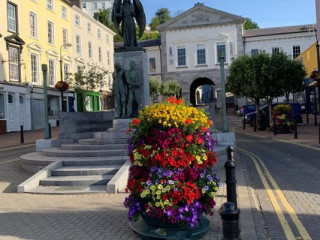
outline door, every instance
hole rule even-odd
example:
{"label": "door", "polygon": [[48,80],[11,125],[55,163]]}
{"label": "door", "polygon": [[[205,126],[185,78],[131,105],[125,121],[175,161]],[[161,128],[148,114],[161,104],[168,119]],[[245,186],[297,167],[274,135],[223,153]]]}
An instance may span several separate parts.
{"label": "door", "polygon": [[15,108],[15,101],[14,94],[10,93],[8,93],[8,108],[7,125],[7,132],[16,131],[15,116],[16,109]]}

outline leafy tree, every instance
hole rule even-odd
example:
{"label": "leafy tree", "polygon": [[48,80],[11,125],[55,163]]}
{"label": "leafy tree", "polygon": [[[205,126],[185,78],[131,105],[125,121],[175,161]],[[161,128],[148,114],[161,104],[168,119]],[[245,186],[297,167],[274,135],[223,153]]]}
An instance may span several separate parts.
{"label": "leafy tree", "polygon": [[254,29],[259,29],[259,27],[257,23],[252,21],[250,18],[246,18],[246,23],[245,21],[244,28],[245,30]]}
{"label": "leafy tree", "polygon": [[99,9],[99,11],[95,13],[94,14],[94,18],[101,23],[109,28],[112,28],[113,23],[110,20],[110,13],[111,9]]}
{"label": "leafy tree", "polygon": [[153,101],[157,98],[160,92],[160,84],[158,79],[155,79],[150,76],[149,79],[149,85],[150,95]]}
{"label": "leafy tree", "polygon": [[83,68],[72,76],[71,74],[68,75],[68,79],[66,80],[72,88],[74,88],[77,93],[82,97],[83,103],[83,108],[85,107],[88,100],[86,97],[85,93],[91,91],[97,91],[98,89],[102,89],[105,85],[105,77],[108,72],[106,71],[102,71],[97,69],[97,67],[92,68],[87,71],[86,72],[84,66]]}
{"label": "leafy tree", "polygon": [[177,81],[175,80],[169,80],[171,81],[164,82],[161,84],[160,89],[160,94],[163,96],[167,97],[174,96],[178,96],[180,93],[180,87]]}
{"label": "leafy tree", "polygon": [[151,19],[151,23],[149,24],[151,28],[152,31],[156,30],[157,26],[164,23],[165,22],[170,19],[171,19],[170,12],[168,8],[161,8],[157,10],[154,17]]}

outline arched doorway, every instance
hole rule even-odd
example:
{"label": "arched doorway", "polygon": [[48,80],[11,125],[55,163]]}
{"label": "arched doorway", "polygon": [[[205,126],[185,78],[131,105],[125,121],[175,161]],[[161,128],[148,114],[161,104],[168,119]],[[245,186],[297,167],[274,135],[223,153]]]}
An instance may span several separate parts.
{"label": "arched doorway", "polygon": [[[192,83],[190,87],[190,103],[195,106],[196,105],[197,105],[204,101],[212,101],[215,97],[213,92],[215,91],[213,90],[215,85],[213,81],[207,78],[196,78]],[[200,86],[201,88],[201,89],[199,88]]]}

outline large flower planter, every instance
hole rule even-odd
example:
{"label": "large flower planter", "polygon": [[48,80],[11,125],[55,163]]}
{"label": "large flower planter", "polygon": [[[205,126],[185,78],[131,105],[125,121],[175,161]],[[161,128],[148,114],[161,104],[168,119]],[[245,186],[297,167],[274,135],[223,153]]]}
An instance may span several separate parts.
{"label": "large flower planter", "polygon": [[128,132],[130,136],[129,141],[129,155],[132,164],[128,181],[127,189],[130,193],[124,203],[129,210],[128,217],[132,222],[129,226],[143,239],[199,239],[209,230],[209,220],[202,215],[207,214],[212,215],[215,204],[214,197],[219,187],[219,178],[215,175],[214,166],[217,157],[213,151],[213,141],[209,129],[212,123],[204,113],[195,108],[184,105],[183,101],[171,98],[165,102],[156,104],[141,110],[138,117],[131,122]]}

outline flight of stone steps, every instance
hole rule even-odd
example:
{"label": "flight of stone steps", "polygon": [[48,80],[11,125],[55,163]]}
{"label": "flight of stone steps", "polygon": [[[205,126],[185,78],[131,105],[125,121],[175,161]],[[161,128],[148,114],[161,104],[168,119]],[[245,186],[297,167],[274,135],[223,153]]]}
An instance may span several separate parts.
{"label": "flight of stone steps", "polygon": [[127,129],[128,120],[117,120],[113,127],[104,132],[97,132],[93,133],[93,138],[85,139],[78,139],[77,143],[68,143],[65,141],[58,147],[44,149],[40,152],[35,152],[21,156],[21,166],[26,170],[37,173],[29,179],[18,186],[18,192],[43,193],[59,194],[74,193],[81,193],[108,192],[116,193],[119,189],[113,185],[108,188],[109,181],[116,181],[119,186],[124,189],[127,179],[127,173],[129,165],[127,142],[128,137],[125,132]]}

